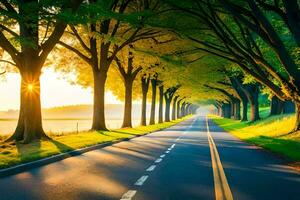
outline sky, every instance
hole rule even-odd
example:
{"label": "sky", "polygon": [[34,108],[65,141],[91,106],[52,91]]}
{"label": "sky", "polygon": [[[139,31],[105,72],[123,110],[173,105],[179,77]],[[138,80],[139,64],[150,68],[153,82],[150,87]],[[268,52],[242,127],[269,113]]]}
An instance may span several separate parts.
{"label": "sky", "polygon": [[[46,68],[43,72],[41,79],[41,99],[42,107],[45,108],[60,106],[68,105],[89,104],[93,104],[93,97],[91,89],[85,89],[80,86],[72,84],[62,77],[62,75],[52,69]],[[20,75],[17,73],[7,73],[5,78],[0,79],[0,111],[3,111],[11,109],[19,109],[20,95]],[[110,91],[106,92],[105,100],[107,104],[116,104],[121,103]]]}

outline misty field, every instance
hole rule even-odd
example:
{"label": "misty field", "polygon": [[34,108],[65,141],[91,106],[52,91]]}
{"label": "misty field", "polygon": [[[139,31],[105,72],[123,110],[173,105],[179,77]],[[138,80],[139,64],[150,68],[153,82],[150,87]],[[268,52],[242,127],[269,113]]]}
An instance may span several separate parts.
{"label": "misty field", "polygon": [[[43,121],[43,125],[46,132],[49,133],[59,134],[64,133],[77,131],[82,131],[89,130],[91,126],[92,122],[92,120],[88,119],[44,119]],[[0,119],[0,135],[7,135],[12,133],[16,127],[17,121],[16,119]],[[117,129],[121,127],[122,123],[122,119],[121,118],[119,119],[108,119],[107,122],[107,127],[110,129]],[[133,126],[138,126],[140,121],[138,120],[140,119],[133,119]],[[78,125],[78,130],[77,127],[77,123]]]}

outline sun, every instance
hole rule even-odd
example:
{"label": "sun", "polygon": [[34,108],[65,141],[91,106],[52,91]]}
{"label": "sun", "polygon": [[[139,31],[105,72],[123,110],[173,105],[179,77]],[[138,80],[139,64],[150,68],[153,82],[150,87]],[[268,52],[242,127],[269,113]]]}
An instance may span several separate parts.
{"label": "sun", "polygon": [[34,88],[33,84],[28,84],[27,86],[27,90],[31,92],[32,92]]}

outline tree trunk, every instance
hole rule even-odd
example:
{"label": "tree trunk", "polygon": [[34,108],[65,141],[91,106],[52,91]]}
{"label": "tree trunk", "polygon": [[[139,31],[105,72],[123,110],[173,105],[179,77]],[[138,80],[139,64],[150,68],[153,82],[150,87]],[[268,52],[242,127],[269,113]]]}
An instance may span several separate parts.
{"label": "tree trunk", "polygon": [[125,97],[124,114],[122,128],[128,127],[132,127],[132,90],[133,80],[131,78],[127,78],[126,80],[125,78]]}
{"label": "tree trunk", "polygon": [[186,116],[190,114],[189,113],[190,104],[187,104],[185,107],[185,114]]}
{"label": "tree trunk", "polygon": [[250,101],[251,108],[251,112],[250,117],[251,115],[251,120],[252,122],[256,121],[260,119],[259,113],[259,109],[258,94],[259,94],[257,90],[254,90],[249,101]]}
{"label": "tree trunk", "polygon": [[177,110],[177,114],[175,115],[177,115],[177,119],[181,118],[181,117],[180,113],[181,109],[180,105],[182,100],[178,100],[180,101],[177,101],[177,107],[176,105]]}
{"label": "tree trunk", "polygon": [[241,107],[241,101],[238,99],[236,99],[234,105],[235,109],[234,107],[234,113],[235,111],[234,115],[234,119],[236,120],[240,120],[241,119],[241,115],[240,111]]}
{"label": "tree trunk", "polygon": [[181,106],[181,115],[180,113],[181,117],[185,117],[185,108],[186,104],[184,101]]}
{"label": "tree trunk", "polygon": [[165,122],[170,122],[170,107],[171,101],[172,100],[168,99],[165,98],[166,103],[165,114]]}
{"label": "tree trunk", "polygon": [[283,106],[284,102],[279,99],[275,95],[271,98],[270,109],[270,116],[282,114],[283,110]]}
{"label": "tree trunk", "polygon": [[141,117],[141,121],[140,125],[142,126],[146,126],[147,125],[146,122],[146,112],[147,100],[147,96],[149,85],[149,80],[151,79],[143,77],[141,80],[142,84],[142,100]]}
{"label": "tree trunk", "polygon": [[160,86],[159,89],[159,123],[163,123],[163,107],[164,91],[163,86]]}
{"label": "tree trunk", "polygon": [[230,120],[231,116],[231,104],[229,103],[224,103],[222,106],[223,113],[223,117],[225,118],[229,118]]}
{"label": "tree trunk", "polygon": [[151,79],[152,93],[151,111],[150,116],[150,120],[149,124],[151,125],[155,124],[156,103],[156,95],[157,83],[157,79]]}
{"label": "tree trunk", "polygon": [[21,72],[21,87],[20,110],[18,122],[16,129],[14,133],[8,140],[9,141],[15,140],[20,141],[24,143],[28,143],[32,141],[37,139],[48,138],[45,133],[42,127],[41,103],[40,98],[40,71],[34,72],[28,70]]}
{"label": "tree trunk", "polygon": [[300,129],[300,103],[298,102],[295,103],[296,113],[295,118],[296,118],[295,122],[294,131],[299,131]]}
{"label": "tree trunk", "polygon": [[248,119],[248,115],[247,117],[248,111],[248,99],[246,98],[247,99],[242,99],[243,109],[242,117],[241,121],[247,121]]}
{"label": "tree trunk", "polygon": [[289,100],[288,100],[284,102],[283,101],[283,106],[282,110],[283,114],[286,114],[295,113],[296,109],[295,107],[295,103]]}
{"label": "tree trunk", "polygon": [[106,75],[104,75],[99,71],[93,71],[94,85],[94,96],[93,115],[92,130],[107,130],[105,122],[105,89]]}
{"label": "tree trunk", "polygon": [[258,101],[259,91],[259,86],[256,84],[253,84],[249,85],[245,85],[242,89],[247,97],[250,104],[250,117],[252,122],[260,119],[259,112],[259,105]]}
{"label": "tree trunk", "polygon": [[176,107],[177,105],[177,101],[179,97],[180,96],[176,96],[173,101],[172,112],[172,120],[175,120],[176,118],[176,116],[177,112],[176,114],[177,108]]}
{"label": "tree trunk", "polygon": [[233,100],[231,101],[230,102],[230,116],[231,114],[230,118],[235,119],[235,105],[234,107],[235,101]]}

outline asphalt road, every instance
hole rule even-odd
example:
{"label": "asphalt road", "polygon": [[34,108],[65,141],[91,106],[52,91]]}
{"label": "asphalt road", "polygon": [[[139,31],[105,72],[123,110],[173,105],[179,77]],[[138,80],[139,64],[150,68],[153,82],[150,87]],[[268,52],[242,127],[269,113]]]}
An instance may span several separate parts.
{"label": "asphalt road", "polygon": [[261,200],[287,200],[300,199],[300,175],[286,166],[282,160],[272,154],[253,146],[240,141],[229,134],[224,132],[210,121],[203,116],[197,116],[163,131],[156,132],[151,134],[80,155],[22,173],[0,179],[0,200],[76,200],[113,200],[131,200],[188,200],[231,199],[246,200],[250,199]]}

